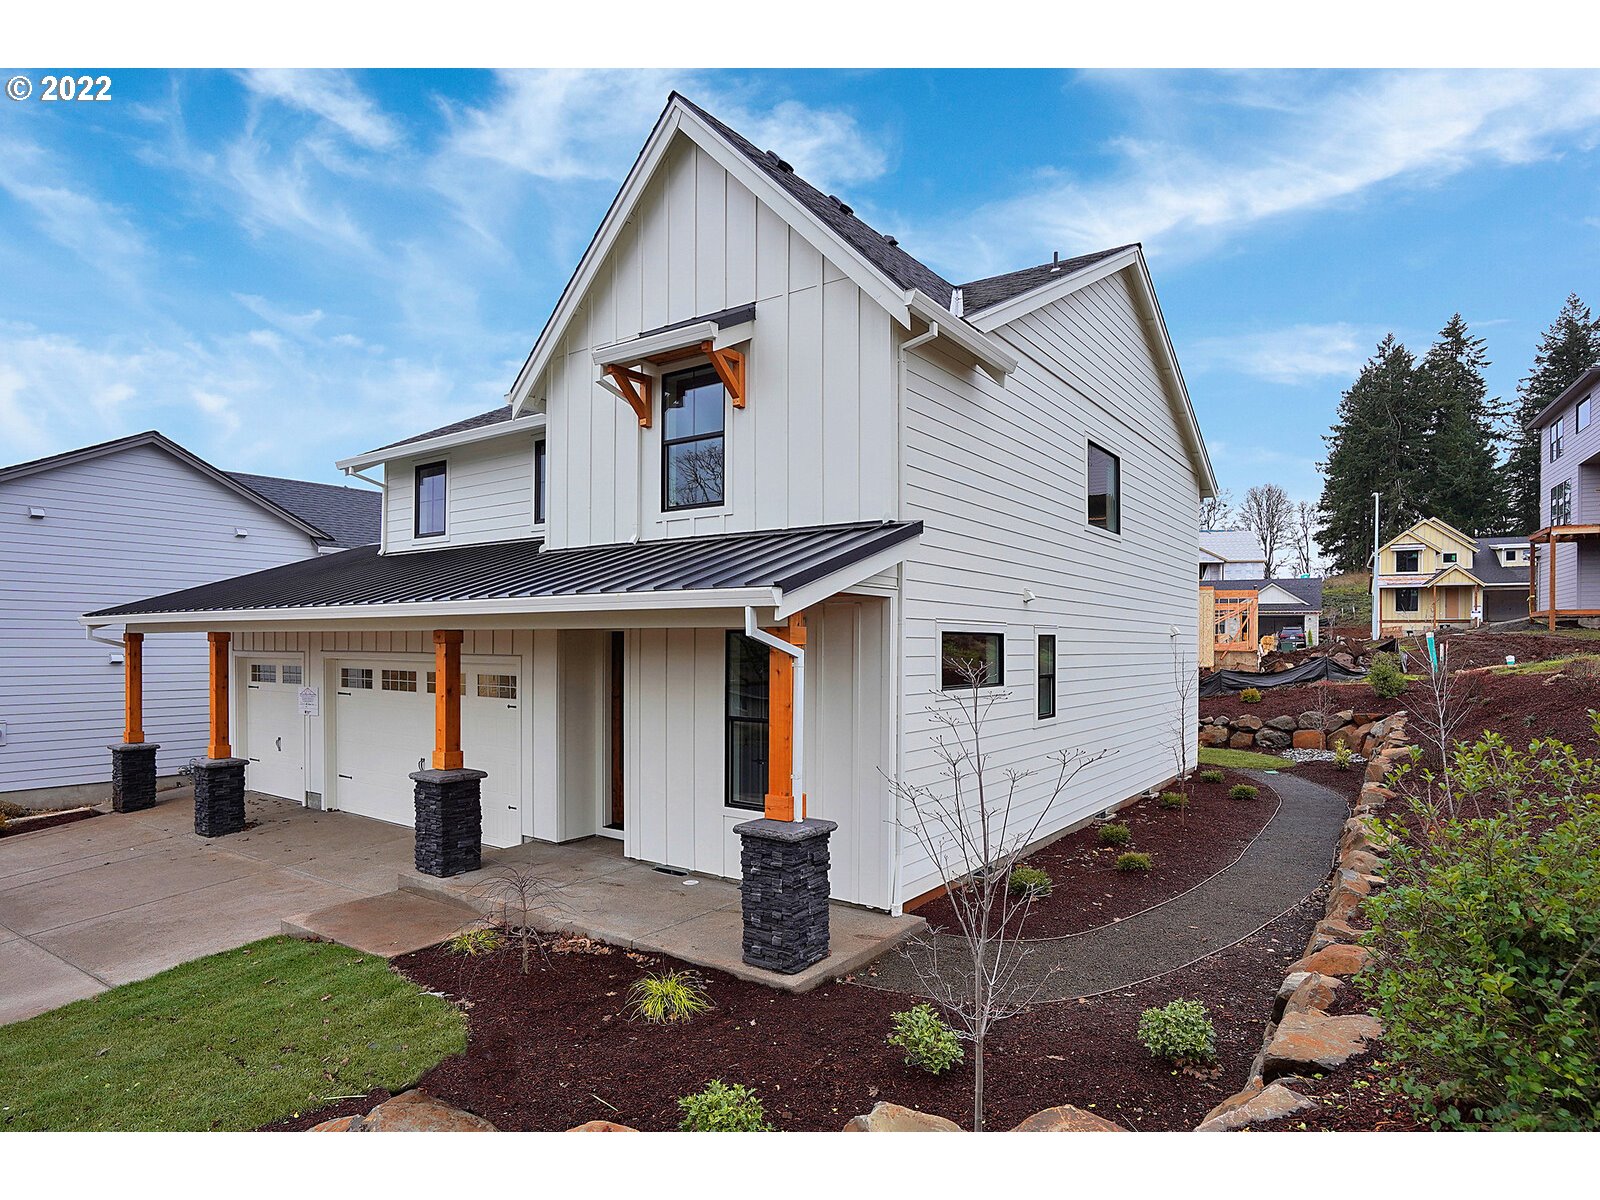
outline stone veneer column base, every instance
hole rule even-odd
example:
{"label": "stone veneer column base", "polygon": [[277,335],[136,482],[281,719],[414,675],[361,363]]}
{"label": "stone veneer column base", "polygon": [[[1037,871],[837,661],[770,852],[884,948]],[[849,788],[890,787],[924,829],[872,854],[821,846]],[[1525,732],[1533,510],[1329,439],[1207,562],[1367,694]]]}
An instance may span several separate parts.
{"label": "stone veneer column base", "polygon": [[245,828],[245,806],[244,801],[246,760],[239,758],[197,759],[193,764],[195,816],[195,833],[203,838],[220,837],[240,832]]}
{"label": "stone veneer column base", "polygon": [[111,745],[112,759],[112,807],[114,812],[132,812],[150,808],[156,803],[157,780],[156,757],[160,745],[153,743],[125,743]]}
{"label": "stone veneer column base", "polygon": [[743,935],[743,962],[782,974],[796,974],[827,957],[829,950],[829,861],[828,838],[837,823],[816,818],[793,822],[762,818],[733,827],[741,839]]}
{"label": "stone veneer column base", "polygon": [[443,878],[480,869],[482,816],[479,785],[488,773],[468,768],[447,770],[424,770],[409,775],[415,783],[415,867],[420,873]]}

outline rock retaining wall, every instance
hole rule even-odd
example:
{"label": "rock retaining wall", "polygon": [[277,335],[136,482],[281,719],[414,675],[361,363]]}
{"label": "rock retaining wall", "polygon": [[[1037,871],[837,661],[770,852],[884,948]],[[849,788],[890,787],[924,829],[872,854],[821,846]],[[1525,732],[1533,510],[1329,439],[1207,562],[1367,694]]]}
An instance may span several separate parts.
{"label": "rock retaining wall", "polygon": [[1301,958],[1289,967],[1276,998],[1273,1014],[1243,1089],[1211,1110],[1197,1131],[1229,1131],[1275,1120],[1318,1107],[1315,1101],[1294,1089],[1302,1076],[1339,1066],[1382,1035],[1380,1024],[1368,1014],[1329,1015],[1337,995],[1366,964],[1369,952],[1359,944],[1360,933],[1349,924],[1365,897],[1383,886],[1386,842],[1374,818],[1395,794],[1384,783],[1389,774],[1410,752],[1403,711],[1374,724],[1365,781],[1341,836],[1324,917],[1316,925]]}
{"label": "rock retaining wall", "polygon": [[1349,709],[1330,714],[1311,709],[1296,716],[1280,716],[1263,719],[1247,713],[1232,717],[1220,715],[1201,718],[1199,730],[1199,746],[1277,752],[1291,749],[1312,750],[1336,750],[1342,746],[1367,759],[1386,740],[1393,719]]}

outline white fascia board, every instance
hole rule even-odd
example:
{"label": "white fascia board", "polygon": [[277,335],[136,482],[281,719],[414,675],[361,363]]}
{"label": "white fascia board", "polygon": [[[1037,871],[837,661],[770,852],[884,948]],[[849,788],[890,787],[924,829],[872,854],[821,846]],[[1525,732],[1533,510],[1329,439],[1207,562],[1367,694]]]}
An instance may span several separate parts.
{"label": "white fascia board", "polygon": [[968,318],[971,324],[985,332],[989,332],[1026,314],[1126,268],[1139,260],[1139,252],[1136,246],[1067,274],[977,313]]}
{"label": "white fascia board", "polygon": [[462,446],[520,434],[537,432],[545,427],[547,418],[542,412],[508,421],[417,441],[407,442],[337,461],[335,467],[342,470],[358,470],[382,463],[432,454]]}
{"label": "white fascia board", "polygon": [[851,588],[865,580],[904,561],[921,540],[920,535],[908,539],[794,590],[780,593],[774,619],[782,620],[793,614]]}
{"label": "white fascia board", "polygon": [[592,361],[599,366],[637,362],[650,357],[714,340],[719,330],[715,322],[703,321],[646,336],[629,339],[594,349],[592,353]]}
{"label": "white fascia board", "polygon": [[1131,267],[1136,282],[1135,295],[1146,307],[1145,319],[1161,360],[1161,370],[1190,447],[1191,456],[1199,478],[1201,498],[1217,496],[1219,484],[1198,421],[1142,251],[1134,246]]}
{"label": "white fascia board", "polygon": [[906,303],[912,314],[931,324],[937,324],[939,336],[951,340],[976,359],[996,382],[1003,383],[1005,377],[1015,372],[1020,361],[999,342],[955,316],[949,310],[919,290],[913,289],[905,294]]}

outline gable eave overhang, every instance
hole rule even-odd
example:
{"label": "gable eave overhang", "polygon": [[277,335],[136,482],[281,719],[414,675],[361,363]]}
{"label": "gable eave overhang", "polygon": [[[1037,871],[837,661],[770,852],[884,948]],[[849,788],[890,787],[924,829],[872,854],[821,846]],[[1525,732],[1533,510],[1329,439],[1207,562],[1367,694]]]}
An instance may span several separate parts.
{"label": "gable eave overhang", "polygon": [[542,413],[534,413],[523,417],[431,438],[401,443],[337,461],[334,466],[343,471],[350,472],[385,463],[443,452],[454,448],[511,436],[537,432],[545,428],[547,417]]}
{"label": "gable eave overhang", "polygon": [[1144,316],[1148,334],[1156,347],[1162,375],[1169,393],[1169,402],[1175,410],[1197,474],[1201,499],[1217,496],[1219,486],[1190,395],[1141,248],[1135,245],[1133,262],[1126,267],[1136,282],[1135,295],[1147,307]]}
{"label": "gable eave overhang", "polygon": [[1002,343],[955,314],[922,291],[913,289],[904,293],[904,299],[910,313],[938,330],[938,335],[949,340],[976,359],[986,372],[999,384],[1016,371],[1020,361]]}
{"label": "gable eave overhang", "polygon": [[989,332],[1128,267],[1138,261],[1140,253],[1136,245],[1122,251],[972,314],[969,320],[978,329]]}
{"label": "gable eave overhang", "polygon": [[910,327],[910,312],[904,293],[881,271],[768,178],[742,154],[674,95],[669,101],[586,250],[507,395],[515,418],[531,399],[531,389],[548,364],[574,310],[587,291],[677,133],[682,131],[732,176],[816,247],[824,256],[871,297],[903,327]]}
{"label": "gable eave overhang", "polygon": [[1542,428],[1569,404],[1577,400],[1582,394],[1600,383],[1600,364],[1585,370],[1551,402],[1542,409],[1528,422],[1529,428],[1537,430]]}

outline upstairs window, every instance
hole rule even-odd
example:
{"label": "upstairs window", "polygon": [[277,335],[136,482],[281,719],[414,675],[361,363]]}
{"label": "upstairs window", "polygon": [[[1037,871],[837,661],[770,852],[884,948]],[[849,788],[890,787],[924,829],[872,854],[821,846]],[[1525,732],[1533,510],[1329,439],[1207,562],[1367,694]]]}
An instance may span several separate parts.
{"label": "upstairs window", "polygon": [[662,381],[663,406],[662,455],[662,511],[671,511],[716,506],[724,503],[724,439],[725,389],[713,368],[706,366],[665,376]]}
{"label": "upstairs window", "polygon": [[442,536],[446,531],[446,463],[440,462],[417,467],[415,473],[414,537]]}
{"label": "upstairs window", "polygon": [[1396,573],[1403,574],[1414,574],[1420,572],[1420,550],[1414,549],[1398,549],[1394,551],[1395,567]]}
{"label": "upstairs window", "polygon": [[1091,441],[1088,445],[1088,484],[1087,515],[1089,523],[1113,533],[1120,533],[1120,459]]}
{"label": "upstairs window", "polygon": [[547,467],[547,439],[541,438],[534,442],[534,524],[541,525],[546,524]]}
{"label": "upstairs window", "polygon": [[1575,408],[1575,431],[1582,431],[1589,425],[1592,417],[1591,404],[1591,397],[1585,397],[1578,402]]}
{"label": "upstairs window", "polygon": [[1572,521],[1571,482],[1564,482],[1552,488],[1550,492],[1550,525],[1555,526],[1570,525]]}
{"label": "upstairs window", "polygon": [[941,634],[941,688],[946,691],[971,689],[975,678],[979,687],[996,687],[1004,685],[1004,637],[1001,633],[948,631]]}
{"label": "upstairs window", "polygon": [[1549,442],[1549,460],[1553,462],[1561,457],[1563,446],[1562,435],[1563,421],[1559,416],[1550,427]]}
{"label": "upstairs window", "polygon": [[1442,564],[1455,564],[1459,562],[1459,557],[1458,553],[1450,552],[1446,552],[1441,555]]}

